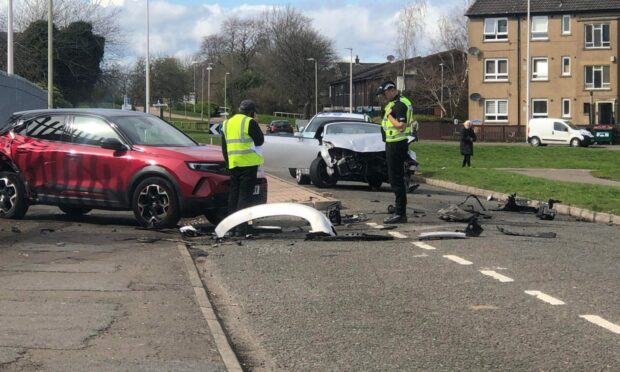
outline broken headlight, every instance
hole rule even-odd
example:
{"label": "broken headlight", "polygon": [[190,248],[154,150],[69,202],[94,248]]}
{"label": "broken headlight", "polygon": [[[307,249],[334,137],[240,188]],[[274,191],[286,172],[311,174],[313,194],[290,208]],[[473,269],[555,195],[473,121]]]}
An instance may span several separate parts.
{"label": "broken headlight", "polygon": [[332,142],[327,141],[323,141],[323,143],[326,149],[329,150],[335,148],[335,147]]}

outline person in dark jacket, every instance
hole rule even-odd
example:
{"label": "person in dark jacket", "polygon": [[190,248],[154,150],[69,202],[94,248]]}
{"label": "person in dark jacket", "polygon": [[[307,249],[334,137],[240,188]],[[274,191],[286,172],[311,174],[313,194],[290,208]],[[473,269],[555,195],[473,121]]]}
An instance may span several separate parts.
{"label": "person in dark jacket", "polygon": [[471,167],[471,157],[473,154],[473,144],[477,138],[472,126],[471,122],[468,120],[464,122],[464,127],[461,132],[460,141],[460,151],[463,157],[462,167]]}

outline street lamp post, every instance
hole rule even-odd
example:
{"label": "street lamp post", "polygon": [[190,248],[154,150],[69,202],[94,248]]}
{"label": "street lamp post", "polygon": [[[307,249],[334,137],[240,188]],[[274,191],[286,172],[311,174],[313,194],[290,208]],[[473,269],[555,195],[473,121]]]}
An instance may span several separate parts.
{"label": "street lamp post", "polygon": [[14,64],[13,66],[14,61],[13,56],[14,56],[13,45],[13,7],[12,0],[8,0],[8,20],[7,18],[8,23],[7,28],[7,71],[8,75],[12,75],[14,72]]}
{"label": "street lamp post", "polygon": [[230,72],[226,72],[225,74],[225,78],[224,95],[224,109],[228,116],[227,99],[227,76],[230,75]]}
{"label": "street lamp post", "polygon": [[308,61],[314,61],[315,71],[315,114],[318,114],[318,64],[316,59],[314,58],[307,58]]}
{"label": "street lamp post", "polygon": [[194,72],[193,81],[193,86],[194,104],[194,114],[196,111],[196,65],[199,63],[196,61],[192,61],[193,68]]}
{"label": "street lamp post", "polygon": [[440,63],[441,71],[441,82],[440,101],[440,107],[442,111],[442,117],[441,115],[442,119],[444,115],[444,92],[443,94],[444,86],[444,64],[442,63]]}
{"label": "street lamp post", "polygon": [[349,96],[349,112],[352,113],[353,103],[353,80],[352,76],[353,72],[353,65],[352,48],[346,48],[344,49],[350,50],[350,81],[349,88],[350,92]]}
{"label": "street lamp post", "polygon": [[150,55],[149,38],[150,40],[149,31],[149,0],[147,0],[146,3],[146,83],[145,88],[146,86],[145,99],[145,112],[148,113],[150,112],[149,107],[150,109]]}
{"label": "street lamp post", "polygon": [[204,115],[204,68],[201,67],[201,122],[203,121]]}
{"label": "street lamp post", "polygon": [[48,107],[49,109],[53,108],[53,4],[52,0],[48,0]]}
{"label": "street lamp post", "polygon": [[210,63],[208,67],[207,66],[208,78],[208,96],[207,94],[208,102],[208,108],[207,106],[208,114],[208,119],[207,123],[210,123],[210,83],[210,73],[212,69],[212,67]]}

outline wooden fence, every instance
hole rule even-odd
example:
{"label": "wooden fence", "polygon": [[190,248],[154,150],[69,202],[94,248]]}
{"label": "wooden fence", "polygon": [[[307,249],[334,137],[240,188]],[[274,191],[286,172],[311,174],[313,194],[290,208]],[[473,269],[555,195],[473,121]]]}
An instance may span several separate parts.
{"label": "wooden fence", "polygon": [[[525,142],[525,128],[519,126],[509,125],[493,125],[486,124],[473,126],[479,141],[494,142]],[[456,125],[449,122],[421,122],[418,134],[420,140],[459,140],[463,124]]]}

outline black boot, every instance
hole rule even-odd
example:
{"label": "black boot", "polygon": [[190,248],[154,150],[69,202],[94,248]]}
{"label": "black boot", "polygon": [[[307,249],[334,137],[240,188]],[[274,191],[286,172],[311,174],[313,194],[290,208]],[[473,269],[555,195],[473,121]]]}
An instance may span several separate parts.
{"label": "black boot", "polygon": [[384,224],[389,224],[406,223],[407,221],[407,216],[403,214],[398,214],[396,213],[389,216],[384,219]]}

